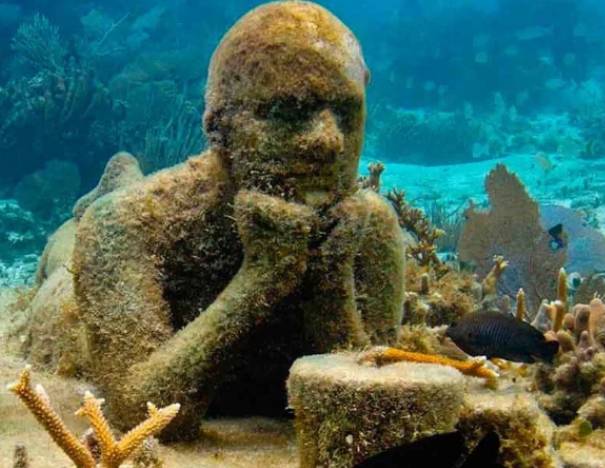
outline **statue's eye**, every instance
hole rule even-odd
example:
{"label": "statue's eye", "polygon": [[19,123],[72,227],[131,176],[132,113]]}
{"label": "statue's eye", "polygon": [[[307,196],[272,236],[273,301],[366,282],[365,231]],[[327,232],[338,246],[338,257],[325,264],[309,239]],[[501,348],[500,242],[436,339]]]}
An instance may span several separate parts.
{"label": "statue's eye", "polygon": [[301,100],[292,96],[284,96],[272,100],[259,105],[255,113],[261,118],[275,121],[279,123],[294,124],[300,124],[305,122],[310,119],[318,104],[313,100]]}
{"label": "statue's eye", "polygon": [[362,108],[362,104],[359,100],[351,98],[352,99],[344,99],[336,101],[332,104],[332,108],[340,123],[343,128],[348,128],[352,126],[356,118],[359,117],[359,114]]}

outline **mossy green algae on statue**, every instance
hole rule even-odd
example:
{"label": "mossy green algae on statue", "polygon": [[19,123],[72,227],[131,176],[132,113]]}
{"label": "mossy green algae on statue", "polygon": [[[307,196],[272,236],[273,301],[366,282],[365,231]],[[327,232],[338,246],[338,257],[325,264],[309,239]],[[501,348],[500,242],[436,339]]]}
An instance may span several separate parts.
{"label": "mossy green algae on statue", "polygon": [[448,367],[429,364],[399,363],[378,368],[358,364],[355,353],[306,356],[297,360],[291,368],[288,383],[289,403],[295,412],[301,467],[327,466],[332,467],[351,467],[368,457],[385,449],[438,433],[452,431],[456,425],[462,405],[465,385],[463,376],[456,370]]}
{"label": "mossy green algae on statue", "polygon": [[[386,202],[375,193],[357,189],[356,176],[363,135],[367,70],[353,34],[325,9],[308,2],[278,2],[259,7],[241,19],[223,39],[211,62],[204,125],[211,146],[205,153],[89,201],[78,222],[73,255],[74,298],[86,335],[90,361],[87,371],[106,396],[109,416],[118,427],[127,428],[141,418],[146,401],[182,403],[180,413],[165,433],[172,438],[196,437],[199,422],[210,404],[235,392],[253,394],[258,402],[268,393],[256,394],[258,387],[282,394],[288,367],[295,358],[306,353],[361,346],[370,342],[391,343],[396,340],[402,312],[403,292],[403,242],[396,216]],[[242,380],[255,381],[256,388],[241,385]]]}

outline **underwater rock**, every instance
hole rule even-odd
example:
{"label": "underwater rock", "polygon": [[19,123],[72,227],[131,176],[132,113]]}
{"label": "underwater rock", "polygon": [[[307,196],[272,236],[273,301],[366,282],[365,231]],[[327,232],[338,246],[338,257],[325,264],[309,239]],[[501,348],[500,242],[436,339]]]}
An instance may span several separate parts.
{"label": "underwater rock", "polygon": [[46,231],[32,214],[24,209],[14,200],[0,200],[0,259],[5,262],[10,263],[27,254],[40,250],[46,240]]}
{"label": "underwater rock", "polygon": [[444,366],[410,363],[398,363],[378,368],[357,364],[355,353],[305,356],[299,359],[292,366],[287,384],[288,388],[289,404],[294,410],[296,418],[295,424],[299,442],[301,467],[329,466],[336,467],[350,467],[368,457],[385,449],[438,433],[451,431],[457,422],[460,409],[463,400],[464,378],[458,371]]}
{"label": "underwater rock", "polygon": [[457,428],[464,434],[471,444],[479,442],[485,433],[489,431],[494,431],[499,435],[501,442],[501,449],[498,461],[505,467],[548,468],[560,466],[551,444],[555,426],[545,413],[541,411],[533,398],[525,393],[498,393],[475,390],[465,394],[464,405]]}

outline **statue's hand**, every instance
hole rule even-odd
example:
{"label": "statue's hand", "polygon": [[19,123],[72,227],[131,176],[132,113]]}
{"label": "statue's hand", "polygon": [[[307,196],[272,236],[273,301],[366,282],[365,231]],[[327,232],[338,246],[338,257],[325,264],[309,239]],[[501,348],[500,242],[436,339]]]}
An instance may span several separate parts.
{"label": "statue's hand", "polygon": [[235,198],[235,216],[245,255],[245,266],[253,268],[255,272],[273,277],[282,281],[282,275],[292,276],[299,280],[306,269],[308,254],[308,240],[317,219],[312,209],[304,205],[288,202],[280,198],[250,191],[240,191]]}
{"label": "statue's hand", "polygon": [[324,222],[320,229],[323,233],[323,239],[313,254],[316,258],[313,262],[314,266],[325,269],[336,268],[352,260],[357,253],[368,221],[369,211],[367,204],[360,195],[353,195],[343,200],[330,209]]}

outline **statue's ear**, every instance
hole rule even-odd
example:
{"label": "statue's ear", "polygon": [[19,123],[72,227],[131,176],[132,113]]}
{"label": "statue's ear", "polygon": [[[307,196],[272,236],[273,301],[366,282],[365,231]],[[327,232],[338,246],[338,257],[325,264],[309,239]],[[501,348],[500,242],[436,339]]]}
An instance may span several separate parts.
{"label": "statue's ear", "polygon": [[224,142],[224,138],[226,129],[223,114],[220,110],[211,110],[207,109],[204,113],[203,118],[203,129],[208,141],[212,144],[217,144],[222,145]]}

